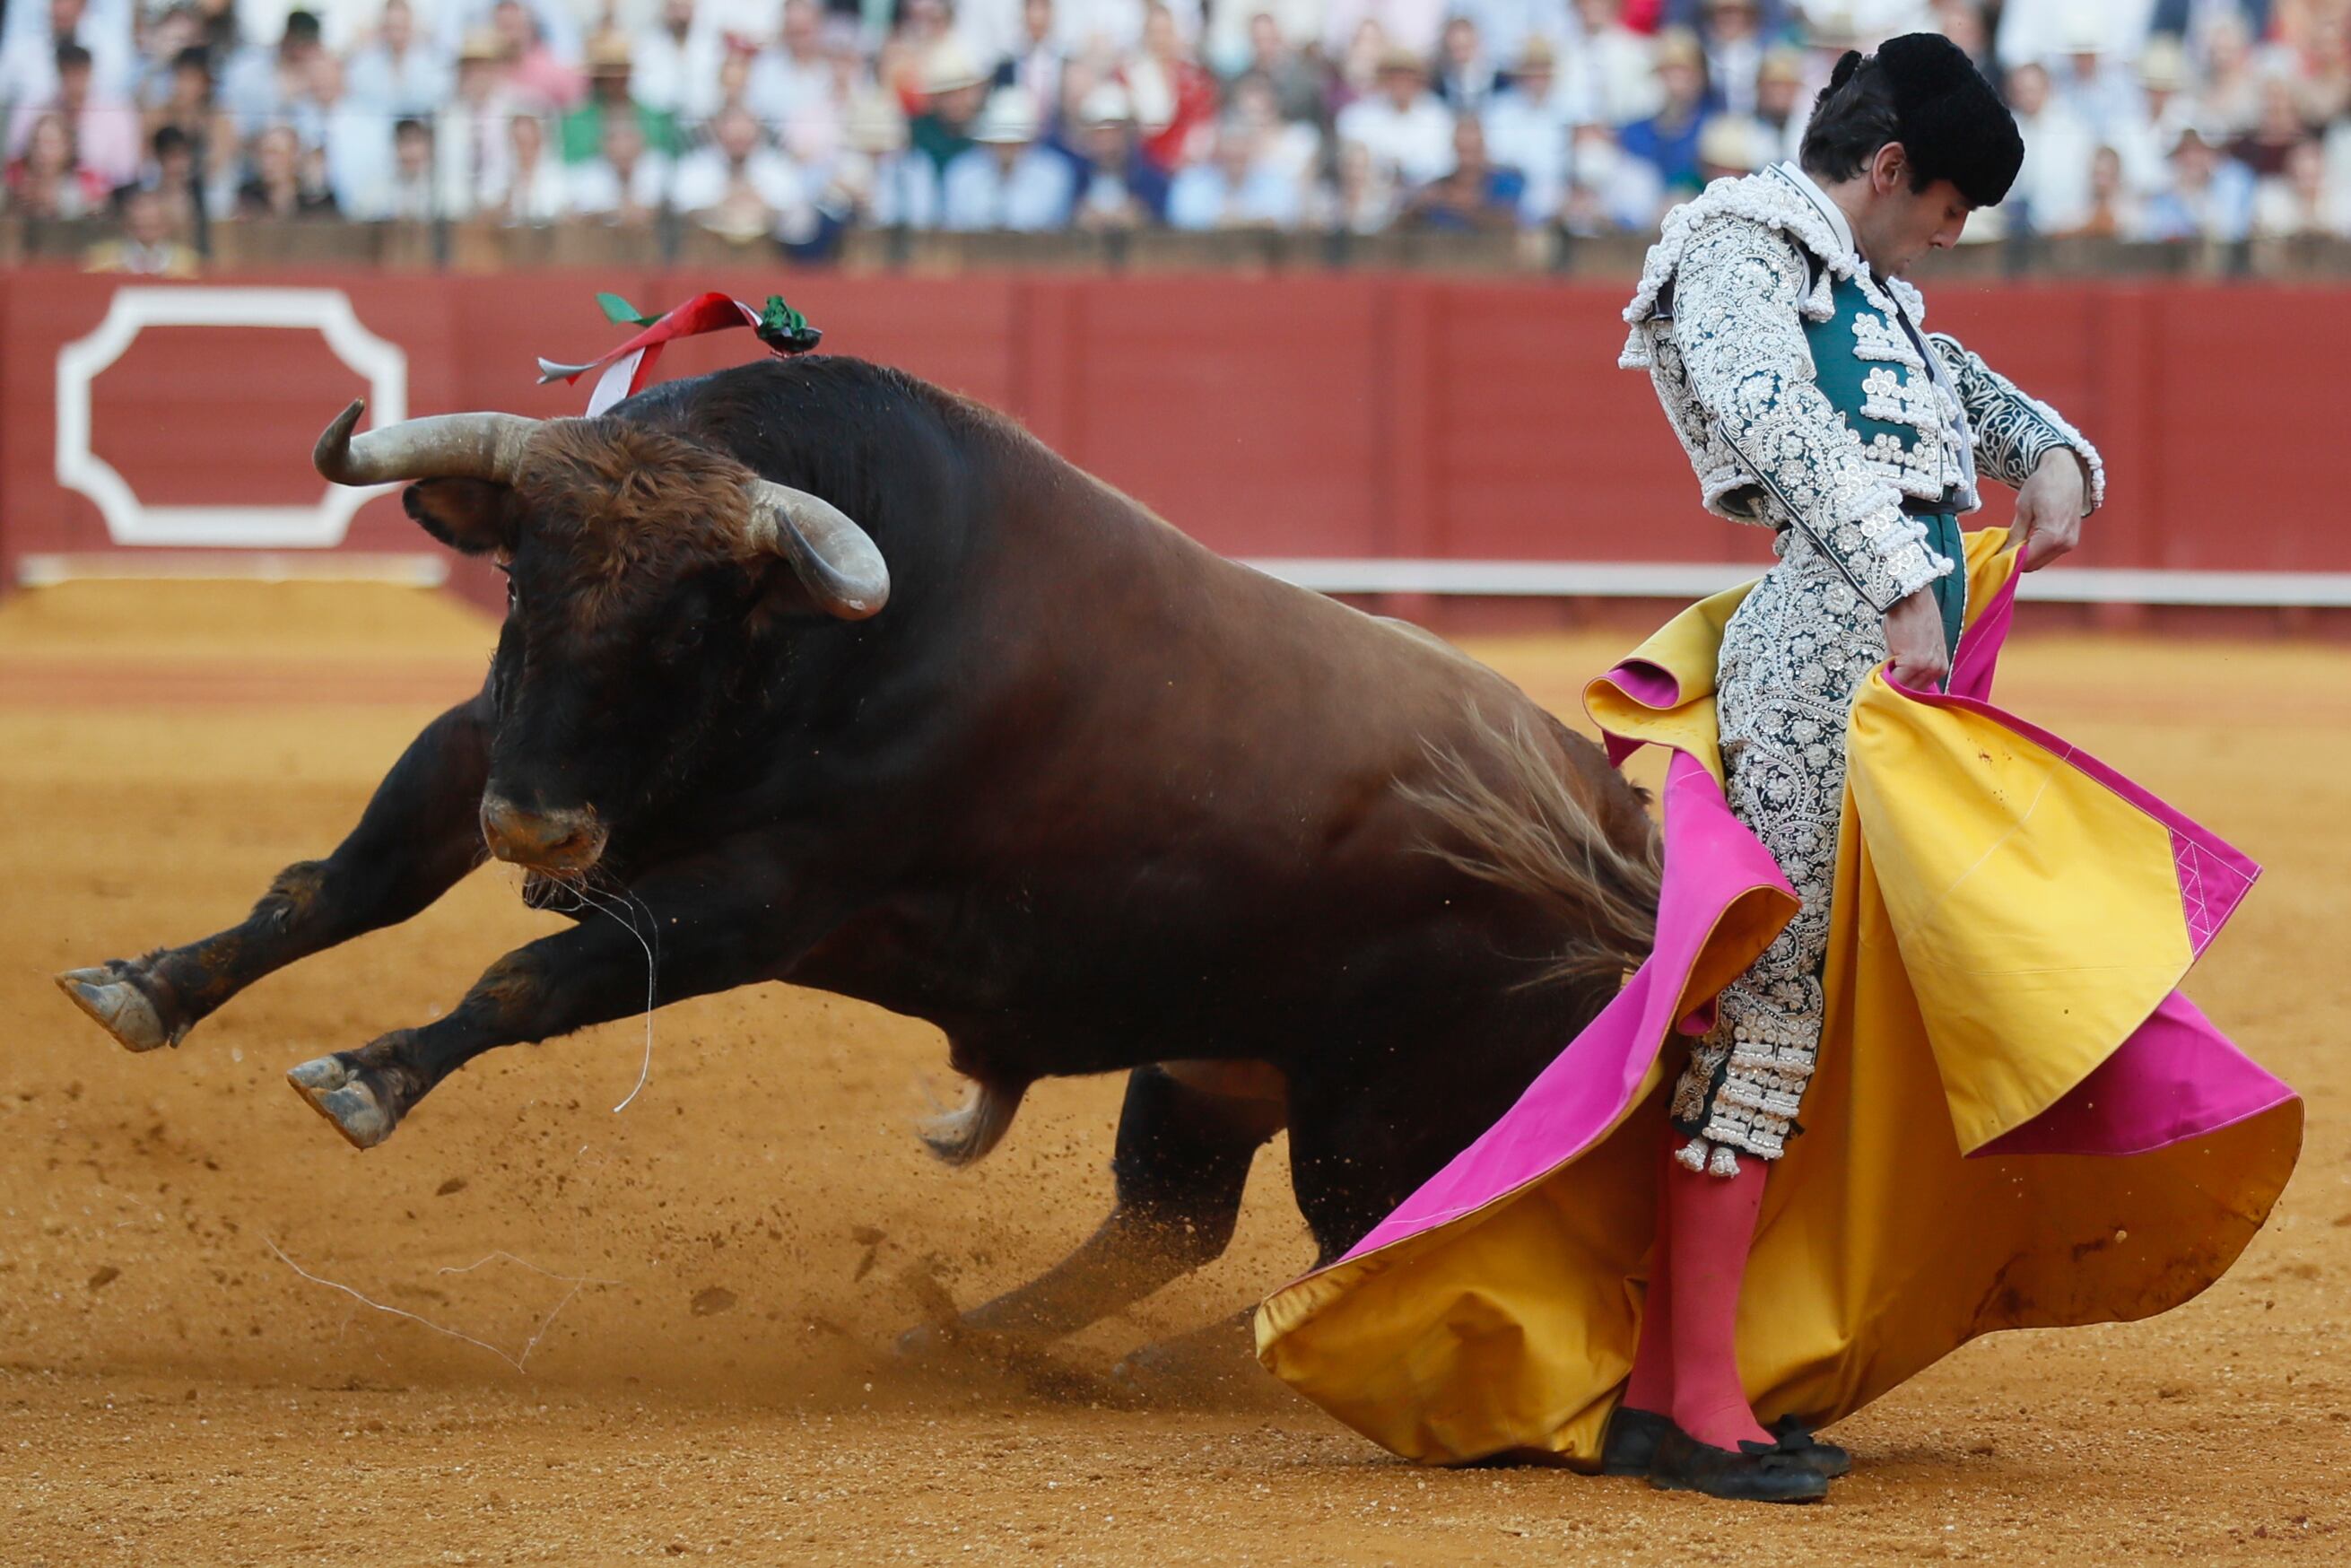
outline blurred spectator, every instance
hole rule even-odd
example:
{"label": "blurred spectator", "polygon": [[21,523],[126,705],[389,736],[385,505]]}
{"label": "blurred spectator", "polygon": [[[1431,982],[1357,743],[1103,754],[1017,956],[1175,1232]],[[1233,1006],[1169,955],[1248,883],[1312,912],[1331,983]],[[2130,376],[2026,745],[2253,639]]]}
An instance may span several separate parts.
{"label": "blurred spectator", "polygon": [[998,89],[988,99],[974,128],[975,145],[953,159],[941,176],[940,226],[952,231],[1043,231],[1065,228],[1070,219],[1076,181],[1069,161],[1038,144],[1041,128],[1040,110],[1025,89],[1013,86]]}
{"label": "blurred spectator", "polygon": [[2260,115],[2253,129],[2230,144],[2230,154],[2261,177],[2283,175],[2293,152],[2313,139],[2301,119],[2299,106],[2291,80],[2281,74],[2263,77],[2260,85]]}
{"label": "blurred spectator", "polygon": [[32,122],[22,151],[6,166],[6,185],[11,211],[26,217],[57,220],[79,218],[100,207],[106,193],[106,183],[93,172],[77,165],[71,132],[64,117],[54,111],[38,114]]}
{"label": "blurred spectator", "polygon": [[319,19],[314,12],[297,8],[287,13],[283,31],[275,44],[249,43],[230,58],[220,82],[220,97],[242,133],[249,136],[285,118],[308,90],[311,62],[322,48]]}
{"label": "blurred spectator", "polygon": [[183,243],[195,244],[205,230],[204,179],[194,145],[176,125],[165,124],[159,127],[152,139],[150,161],[141,169],[138,186],[157,194],[166,236]]}
{"label": "blurred spectator", "polygon": [[1377,90],[1348,105],[1336,118],[1335,133],[1340,140],[1363,145],[1386,176],[1414,187],[1438,178],[1453,165],[1452,119],[1427,88],[1426,68],[1421,55],[1405,47],[1393,47],[1378,61]]}
{"label": "blurred spectator", "polygon": [[695,0],[661,0],[659,19],[653,26],[638,30],[632,37],[632,95],[635,101],[653,110],[689,120],[704,119],[715,107],[716,84],[723,46],[716,29],[695,27]]}
{"label": "blurred spectator", "polygon": [[1165,211],[1167,189],[1166,176],[1141,153],[1132,106],[1124,89],[1114,83],[1103,83],[1089,92],[1081,107],[1081,139],[1087,164],[1079,175],[1080,191],[1074,219],[1077,228],[1092,232],[1133,229],[1159,219]]}
{"label": "blurred spectator", "polygon": [[155,191],[133,188],[124,192],[119,204],[122,225],[121,236],[92,246],[85,255],[85,271],[183,279],[195,277],[200,272],[200,260],[193,249],[170,237],[163,202]]}
{"label": "blurred spectator", "polygon": [[2149,37],[2154,0],[2011,0],[2001,7],[1996,33],[1997,58],[2003,70],[2031,61],[2047,67],[2086,39],[2103,45],[2119,62],[2130,63]]}
{"label": "blurred spectator", "polygon": [[1770,133],[1778,159],[1794,160],[1799,156],[1803,129],[1811,114],[1811,95],[1807,93],[1801,54],[1791,48],[1777,47],[1766,51],[1759,64],[1754,117]]}
{"label": "blurred spectator", "polygon": [[632,92],[632,67],[626,37],[608,30],[590,39],[587,50],[588,97],[559,121],[559,152],[563,162],[578,164],[601,157],[610,121],[625,118],[637,123],[643,144],[664,157],[674,155],[680,144],[674,114],[637,101]]}
{"label": "blurred spectator", "polygon": [[1252,227],[1287,230],[1298,227],[1302,218],[1304,192],[1298,179],[1268,156],[1256,131],[1238,119],[1229,119],[1218,128],[1211,157],[1184,169],[1174,180],[1167,199],[1167,220],[1175,228],[1196,231]]}
{"label": "blurred spectator", "polygon": [[395,122],[392,129],[392,163],[383,188],[372,195],[372,215],[381,220],[408,223],[429,222],[439,215],[434,136],[430,122],[415,118],[404,118]]}
{"label": "blurred spectator", "polygon": [[391,123],[379,111],[350,102],[342,62],[322,49],[311,62],[309,88],[301,111],[312,142],[323,154],[324,180],[344,215],[361,220],[376,219],[391,182],[393,152]]}
{"label": "blurred spectator", "polygon": [[569,62],[579,57],[576,49],[560,57],[549,42],[539,19],[517,0],[497,0],[491,12],[491,26],[497,38],[505,71],[505,88],[511,95],[545,111],[563,110],[580,102],[586,93],[586,77]]}
{"label": "blurred spectator", "polygon": [[1387,228],[1394,220],[1397,205],[1395,183],[1393,174],[1360,142],[1343,140],[1337,144],[1325,226],[1337,232],[1359,235],[1375,234]]}
{"label": "blurred spectator", "polygon": [[333,194],[325,188],[319,160],[306,158],[298,132],[288,124],[280,123],[265,128],[253,145],[253,175],[237,193],[235,216],[245,219],[330,219],[339,215]]}
{"label": "blurred spectator", "polygon": [[2126,240],[2137,237],[2147,227],[2140,199],[2126,177],[2123,160],[2115,148],[2101,146],[2093,156],[2087,184],[2087,204],[2080,219],[2070,230],[2058,231],[2066,236],[2108,240]]}
{"label": "blurred spectator", "polygon": [[1309,120],[1284,120],[1273,87],[1263,78],[1250,73],[1233,81],[1229,90],[1229,119],[1238,120],[1254,141],[1254,155],[1280,172],[1302,194],[1322,162],[1323,139],[1318,125]]}
{"label": "blurred spectator", "polygon": [[57,60],[61,45],[75,43],[88,52],[92,70],[91,90],[103,101],[128,100],[137,82],[131,0],[102,0],[95,12],[82,0],[7,0],[4,47],[0,45],[0,103],[20,110],[52,101],[58,89]]}
{"label": "blurred spectator", "polygon": [[1324,50],[1336,56],[1366,21],[1376,23],[1388,47],[1407,52],[1425,62],[1434,57],[1447,8],[1445,0],[1327,0],[1323,27]]}
{"label": "blurred spectator", "polygon": [[1756,115],[1759,78],[1765,49],[1760,0],[1704,0],[1702,42],[1708,84],[1708,107],[1710,111],[1745,117]]}
{"label": "blurred spectator", "polygon": [[1498,68],[1489,57],[1477,23],[1469,16],[1458,14],[1447,19],[1441,33],[1436,87],[1437,96],[1452,115],[1482,114],[1499,86]]}
{"label": "blurred spectator", "polygon": [[1698,176],[1703,183],[1719,179],[1742,177],[1758,172],[1774,161],[1778,151],[1768,128],[1752,118],[1730,115],[1714,115],[1706,120],[1698,147]]}
{"label": "blurred spectator", "polygon": [[1192,55],[1169,8],[1155,2],[1146,12],[1140,54],[1123,73],[1142,137],[1143,153],[1165,173],[1203,156],[1213,137],[1218,94],[1214,79]]}
{"label": "blurred spectator", "polygon": [[1566,56],[1565,82],[1573,96],[1589,104],[1597,121],[1611,127],[1620,127],[1656,114],[1662,102],[1662,91],[1656,74],[1652,41],[1625,26],[1623,0],[1574,0],[1582,42]]}
{"label": "blurred spectator", "polygon": [[914,152],[930,162],[935,175],[943,179],[946,169],[956,158],[975,144],[969,131],[986,97],[988,79],[961,40],[949,35],[931,48],[919,82],[926,105],[909,123]]}
{"label": "blurred spectator", "polygon": [[1029,94],[1032,102],[1042,107],[1061,102],[1063,55],[1055,36],[1055,0],[1022,0],[1019,29],[996,68],[995,78],[1006,85],[1020,87]]}
{"label": "blurred spectator", "polygon": [[1562,208],[1562,223],[1570,234],[1589,235],[1651,228],[1662,214],[1666,195],[1663,178],[1654,164],[1625,152],[1614,128],[1595,122],[1576,126],[1572,138],[1567,193]]}
{"label": "blurred spectator", "polygon": [[757,116],[775,131],[787,153],[799,160],[818,160],[829,155],[837,141],[839,127],[831,99],[835,76],[834,63],[828,54],[820,14],[812,0],[788,0],[782,9],[782,33],[776,47],[758,49],[752,60],[745,100]]}
{"label": "blurred spectator", "polygon": [[1510,85],[1497,94],[1483,116],[1487,147],[1497,164],[1519,171],[1522,177],[1521,218],[1528,223],[1546,222],[1560,210],[1565,188],[1570,131],[1579,119],[1587,118],[1558,85],[1552,47],[1539,35],[1531,37],[1511,70]]}
{"label": "blurred spectator", "polygon": [[2189,82],[2188,57],[2176,38],[2162,37],[2150,40],[2137,67],[2141,94],[2135,112],[2109,132],[2109,140],[2122,160],[2124,173],[2134,190],[2143,193],[2160,189],[2169,179],[2168,152],[2193,117],[2195,106],[2188,89]]}
{"label": "blurred spectator", "polygon": [[2231,244],[2245,238],[2249,229],[2255,181],[2252,172],[2224,153],[2213,134],[2192,125],[2183,131],[2170,154],[2171,183],[2148,203],[2145,237],[2160,241],[2208,241]]}
{"label": "blurred spectator", "polygon": [[1258,8],[1250,17],[1248,31],[1247,72],[1263,80],[1273,93],[1281,117],[1288,121],[1312,122],[1321,117],[1324,89],[1320,57],[1311,57],[1285,35],[1270,12]]}
{"label": "blurred spectator", "polygon": [[1624,127],[1618,141],[1625,152],[1652,165],[1668,193],[1677,197],[1694,193],[1700,187],[1698,152],[1704,123],[1706,89],[1703,52],[1696,37],[1686,31],[1672,28],[1657,39],[1655,71],[1663,100],[1655,115]]}
{"label": "blurred spectator", "polygon": [[1453,129],[1453,166],[1447,173],[1413,192],[1404,204],[1405,221],[1424,228],[1452,232],[1487,232],[1516,227],[1525,179],[1518,171],[1496,168],[1489,161],[1482,124],[1474,115],[1462,115]]}
{"label": "blurred spectator", "polygon": [[540,226],[553,223],[569,208],[570,189],[561,161],[549,150],[548,126],[536,109],[517,104],[507,118],[507,155],[499,165],[495,182],[485,186],[481,199],[482,214],[510,226]]}
{"label": "blurred spectator", "polygon": [[2341,189],[2328,185],[2325,155],[2319,143],[2306,139],[2292,147],[2278,175],[2257,184],[2252,217],[2252,232],[2261,237],[2293,239],[2323,236],[2351,237],[2351,204]]}
{"label": "blurred spectator", "polygon": [[2197,93],[2193,117],[2199,126],[2226,139],[2251,130],[2260,116],[2260,78],[2252,28],[2241,15],[2231,8],[2212,16],[2202,35],[2203,80]]}
{"label": "blurred spectator", "polygon": [[411,0],[385,0],[372,43],[351,57],[347,74],[347,93],[354,105],[389,118],[427,116],[445,101],[454,84],[450,60],[418,39]]}
{"label": "blurred spectator", "polygon": [[731,239],[747,240],[765,235],[804,238],[814,216],[798,172],[782,153],[766,143],[762,130],[747,109],[732,106],[722,110],[713,125],[713,141],[679,162],[673,192],[675,205],[709,231]]}
{"label": "blurred spectator", "polygon": [[2338,4],[2307,13],[2306,29],[2298,52],[2294,82],[2300,113],[2306,123],[2318,126],[2351,114],[2351,7]]}
{"label": "blurred spectator", "polygon": [[439,210],[444,216],[459,219],[472,214],[490,191],[505,189],[504,162],[511,141],[505,124],[511,106],[504,93],[499,45],[494,35],[479,30],[468,35],[458,55],[455,99],[434,118],[434,151],[440,185]]}
{"label": "blurred spectator", "polygon": [[649,146],[643,120],[633,115],[611,115],[603,120],[598,155],[572,166],[569,172],[569,210],[577,214],[625,227],[646,227],[666,204],[672,168],[670,158]]}
{"label": "blurred spectator", "polygon": [[2023,141],[2024,157],[2004,210],[2012,209],[2010,221],[2021,229],[2049,234],[2065,233],[2080,225],[2088,210],[2091,160],[2099,143],[2088,126],[2053,93],[2049,74],[2040,64],[2029,62],[2013,67],[2008,73],[2009,102]]}
{"label": "blurred spectator", "polygon": [[136,172],[140,157],[139,117],[125,99],[99,95],[90,51],[69,39],[55,46],[51,89],[46,97],[23,104],[11,123],[10,151],[21,152],[37,118],[52,113],[59,117],[70,131],[78,165],[110,189],[129,181]]}

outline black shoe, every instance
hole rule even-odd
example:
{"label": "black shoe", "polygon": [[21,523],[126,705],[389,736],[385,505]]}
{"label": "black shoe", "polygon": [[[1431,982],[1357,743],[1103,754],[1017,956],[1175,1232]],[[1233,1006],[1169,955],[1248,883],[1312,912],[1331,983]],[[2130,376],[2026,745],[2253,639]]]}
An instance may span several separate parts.
{"label": "black shoe", "polygon": [[1736,1452],[1706,1445],[1675,1427],[1659,1441],[1650,1473],[1650,1485],[1661,1490],[1693,1490],[1719,1499],[1779,1503],[1802,1503],[1821,1500],[1828,1495],[1829,1480],[1808,1464],[1775,1446],[1742,1442]]}
{"label": "black shoe", "polygon": [[1609,1417],[1604,1429],[1600,1473],[1609,1476],[1649,1476],[1658,1446],[1665,1435],[1677,1429],[1668,1416],[1635,1408],[1620,1404]]}
{"label": "black shoe", "polygon": [[1794,1416],[1788,1416],[1774,1423],[1768,1429],[1775,1436],[1779,1451],[1792,1456],[1811,1467],[1824,1479],[1832,1479],[1846,1475],[1852,1468],[1849,1452],[1838,1446],[1819,1441]]}

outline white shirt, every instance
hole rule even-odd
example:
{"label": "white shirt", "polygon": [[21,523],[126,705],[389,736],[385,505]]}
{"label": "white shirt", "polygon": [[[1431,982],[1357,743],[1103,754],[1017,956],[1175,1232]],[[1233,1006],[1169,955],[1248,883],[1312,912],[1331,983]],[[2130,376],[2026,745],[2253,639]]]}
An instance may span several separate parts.
{"label": "white shirt", "polygon": [[1072,167],[1068,159],[1033,144],[1023,151],[1008,174],[1000,166],[994,149],[984,145],[967,149],[949,162],[941,178],[939,227],[958,232],[1005,230],[1037,232],[1061,228],[1070,219],[1075,183]]}
{"label": "white shirt", "polygon": [[[672,195],[678,210],[693,214],[715,207],[724,199],[735,178],[724,152],[713,144],[694,152],[679,162]],[[799,204],[802,195],[798,172],[787,158],[771,149],[759,147],[747,158],[740,175],[770,210],[780,214]]]}
{"label": "white shirt", "polygon": [[[569,210],[577,214],[601,215],[617,213],[623,204],[623,188],[619,173],[611,162],[601,156],[569,169]],[[667,158],[648,151],[641,155],[631,174],[626,187],[627,205],[655,210],[663,206],[673,172]]]}
{"label": "white shirt", "polygon": [[1398,110],[1384,93],[1374,93],[1351,103],[1336,116],[1335,133],[1341,141],[1354,141],[1365,146],[1376,161],[1397,173],[1410,184],[1425,183],[1448,173],[1454,164],[1452,116],[1434,96],[1424,92],[1405,109]]}

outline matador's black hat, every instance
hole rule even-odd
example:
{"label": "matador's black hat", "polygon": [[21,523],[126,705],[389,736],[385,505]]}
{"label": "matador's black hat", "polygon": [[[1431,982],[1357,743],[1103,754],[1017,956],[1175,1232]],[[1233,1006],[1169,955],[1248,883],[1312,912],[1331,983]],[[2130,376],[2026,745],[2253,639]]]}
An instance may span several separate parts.
{"label": "matador's black hat", "polygon": [[[1964,51],[1940,34],[1915,33],[1894,37],[1882,44],[1868,64],[1883,77],[1896,106],[1899,141],[1921,183],[1949,178],[1972,207],[1996,206],[2009,192],[2024,155],[2021,134],[2009,110]],[[1858,51],[1848,51],[1837,63],[1823,98],[1842,87],[1864,60]]]}

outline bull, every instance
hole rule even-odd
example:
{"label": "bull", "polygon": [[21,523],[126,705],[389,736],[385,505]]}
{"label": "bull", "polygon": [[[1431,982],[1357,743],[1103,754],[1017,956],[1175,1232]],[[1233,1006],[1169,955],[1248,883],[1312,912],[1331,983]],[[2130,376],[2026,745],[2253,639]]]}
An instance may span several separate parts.
{"label": "bull", "polygon": [[1001,1342],[1059,1337],[1139,1299],[1225,1249],[1256,1150],[1286,1126],[1295,1197],[1322,1257],[1334,1258],[1501,1113],[1604,1002],[1650,945],[1656,893],[1656,834],[1640,791],[1509,682],[1442,642],[1223,559],[986,408],[886,367],[811,356],[654,386],[597,418],[536,421],[495,413],[423,418],[355,435],[356,402],[318,441],[316,467],[344,485],[404,482],[403,508],[434,538],[506,572],[509,603],[485,686],[423,728],[331,855],[284,869],[243,923],[197,942],[59,976],[65,993],[131,1051],[172,1045],[247,985],[298,959],[419,913],[488,854],[525,869],[525,898],[577,911],[622,900],[629,921],[586,919],[498,958],[445,1016],[293,1067],[293,1087],[357,1148],[382,1144],[443,1080],[486,1050],[557,1037],[644,1006],[643,930],[663,1002],[773,979],[852,998],[936,1025],[969,1096],[920,1131],[950,1165],[986,1155],[1039,1078],[1126,1071],[1109,1217],[1062,1263],[963,1316],[963,1333]]}

